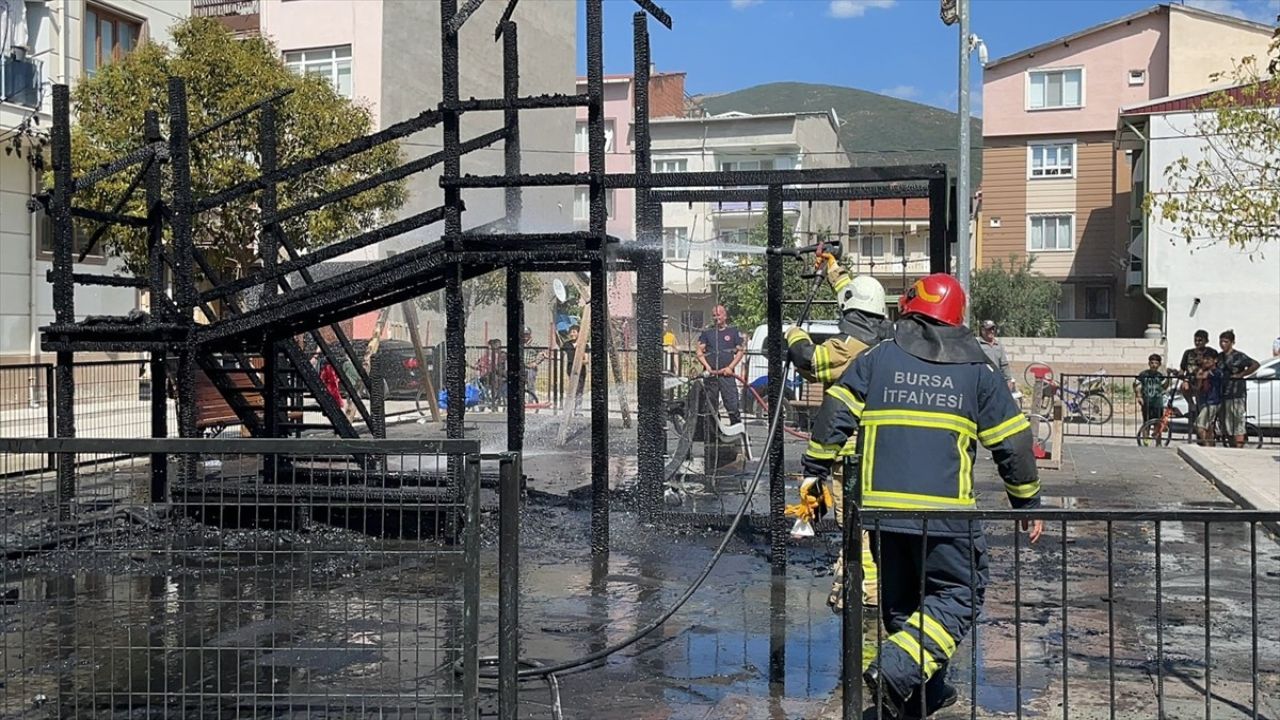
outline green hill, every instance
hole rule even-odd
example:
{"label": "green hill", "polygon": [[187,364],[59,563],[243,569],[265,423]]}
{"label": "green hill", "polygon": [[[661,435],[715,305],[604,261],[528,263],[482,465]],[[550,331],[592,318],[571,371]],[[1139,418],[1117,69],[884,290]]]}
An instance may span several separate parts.
{"label": "green hill", "polygon": [[[855,166],[890,165],[945,162],[953,174],[958,166],[957,147],[958,126],[955,113],[934,107],[854,88],[791,82],[766,84],[728,93],[697,98],[710,114],[737,111],[754,114],[774,112],[825,112],[833,108],[844,125],[840,129],[841,142]],[[981,119],[973,119],[972,124],[971,159],[975,184],[981,176]]]}

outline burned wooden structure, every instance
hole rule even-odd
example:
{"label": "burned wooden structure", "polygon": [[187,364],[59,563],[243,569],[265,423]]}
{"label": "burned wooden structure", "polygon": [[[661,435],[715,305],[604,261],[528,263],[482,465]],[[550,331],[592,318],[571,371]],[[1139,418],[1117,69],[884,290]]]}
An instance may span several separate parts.
{"label": "burned wooden structure", "polygon": [[[517,0],[510,0],[495,35],[502,47],[504,89],[500,98],[462,99],[458,32],[483,0],[441,0],[442,100],[416,116],[288,165],[279,163],[277,94],[201,129],[190,128],[186,87],[181,78],[170,78],[167,128],[157,113],[148,113],[138,149],[104,166],[77,174],[71,164],[69,89],[54,86],[53,191],[43,198],[54,226],[53,283],[55,322],[43,329],[42,346],[57,355],[57,438],[75,437],[73,355],[88,351],[149,352],[153,383],[176,387],[177,427],[169,427],[164,392],[152,393],[152,436],[197,437],[197,379],[204,372],[251,435],[279,439],[322,429],[346,439],[361,435],[330,396],[297,337],[302,336],[331,364],[353,363],[359,376],[356,384],[340,373],[339,380],[371,436],[385,432],[377,411],[361,400],[360,383],[378,394],[340,322],[442,289],[447,309],[445,388],[450,399],[465,396],[463,281],[495,270],[506,272],[508,367],[520,364],[522,316],[520,281],[523,272],[578,271],[590,273],[592,316],[609,317],[605,267],[636,272],[639,296],[659,302],[662,292],[661,203],[674,201],[723,200],[763,202],[768,210],[769,246],[783,244],[782,202],[878,197],[930,197],[930,245],[934,271],[946,271],[955,222],[947,214],[948,177],[944,165],[682,173],[651,173],[648,84],[650,63],[649,21],[671,27],[671,17],[649,0],[640,0],[634,17],[635,99],[635,173],[605,173],[602,0],[586,1],[587,87],[585,95],[521,95],[516,23],[509,18]],[[281,227],[286,221],[434,166],[441,167],[442,205],[304,253]],[[662,402],[661,312],[638,314],[638,467],[645,509],[655,515],[660,507],[666,433]],[[521,111],[580,107],[588,108],[589,167],[586,173],[528,174],[521,170]],[[283,208],[278,186],[320,168],[436,125],[443,130],[443,150]],[[239,279],[222,278],[193,241],[193,225],[212,209],[251,196],[261,212],[257,236],[260,268]],[[230,122],[256,122],[261,173],[206,197],[192,195],[192,148]],[[108,225],[145,228],[149,238],[147,272],[136,277],[103,277],[74,272],[73,219],[99,222],[95,243]],[[588,186],[590,219],[584,232],[519,233],[523,187]],[[607,552],[609,519],[607,363],[591,363],[592,548]],[[95,283],[148,290],[152,310],[147,317],[77,322],[75,287]],[[317,264],[430,225],[442,225],[439,239],[321,280],[311,272]],[[770,258],[770,397],[781,393],[782,256]],[[624,245],[606,234],[606,190],[636,188],[637,240]],[[503,188],[506,219],[483,232],[464,228],[465,194],[475,188]],[[110,212],[76,205],[77,195],[116,173],[133,173],[132,183]],[[783,557],[782,443],[777,437],[769,447],[775,555]],[[508,384],[507,450],[519,453],[524,443],[523,378],[517,373]],[[500,143],[504,150],[504,173],[490,176],[461,175],[462,156]],[[502,128],[471,138],[461,138],[460,116],[479,112],[502,112]],[[171,491],[164,461],[153,462],[152,501],[163,502]],[[462,438],[465,409],[462,401],[447,403],[447,437]],[[69,459],[57,464],[59,494],[74,494],[74,465]],[[146,214],[121,212],[133,192],[145,192]],[[590,344],[608,347],[608,324],[592,323]],[[322,414],[324,424],[305,424],[297,414],[305,409]],[[190,464],[178,468],[182,483],[195,480]],[[198,310],[210,321],[196,323]]]}

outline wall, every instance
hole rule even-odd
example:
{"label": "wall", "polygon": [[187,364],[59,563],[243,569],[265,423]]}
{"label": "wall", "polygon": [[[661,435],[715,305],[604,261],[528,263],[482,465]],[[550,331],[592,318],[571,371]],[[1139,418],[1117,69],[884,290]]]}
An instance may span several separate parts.
{"label": "wall", "polygon": [[1269,27],[1235,19],[1208,15],[1174,5],[1169,21],[1169,96],[1194,92],[1222,82],[1213,80],[1212,75],[1232,69],[1232,61],[1251,54],[1260,59],[1266,57],[1272,31]]}
{"label": "wall", "polygon": [[[1058,374],[1093,374],[1101,369],[1114,376],[1132,376],[1146,368],[1148,355],[1159,352],[1167,361],[1168,355],[1163,341],[1140,338],[1032,338],[1002,337],[998,340],[1006,349],[1014,379],[1020,384],[1025,384],[1024,373],[1026,366],[1034,362],[1046,363]],[[1182,347],[1174,343],[1180,353]]]}
{"label": "wall", "polygon": [[[1033,57],[1017,58],[985,70],[983,84],[984,138],[1019,135],[1071,134],[1092,131],[1114,131],[1118,107],[1168,95],[1167,15],[1165,10],[1157,9],[1139,18],[1039,52]],[[1035,69],[1084,66],[1084,104],[1080,109],[1026,110],[1026,72]],[[1129,86],[1128,80],[1129,69],[1147,69],[1147,82],[1140,86]]]}
{"label": "wall", "polygon": [[664,73],[651,75],[649,88],[650,118],[666,117],[685,117],[685,81],[686,73],[680,73]]}
{"label": "wall", "polygon": [[383,57],[381,43],[383,17],[382,3],[361,0],[261,0],[260,11],[261,33],[275,42],[280,52],[344,45],[351,45],[352,59],[352,89],[354,101],[370,110],[376,127],[379,123]]}
{"label": "wall", "polygon": [[[985,266],[993,266],[997,261],[1008,267],[1011,254],[1020,260],[1026,256],[1026,182],[1027,152],[1025,140],[1020,138],[986,138],[983,152],[982,217],[982,247],[979,253]],[[992,226],[998,221],[999,227]]]}
{"label": "wall", "polygon": [[[1248,250],[1206,240],[1187,244],[1180,228],[1154,216],[1148,218],[1146,256],[1149,287],[1166,290],[1167,336],[1176,347],[1189,342],[1195,330],[1205,328],[1214,340],[1220,331],[1231,328],[1236,332],[1238,348],[1256,358],[1269,357],[1271,343],[1280,333],[1280,255],[1272,249],[1250,258]],[[1170,187],[1163,169],[1185,155],[1193,165],[1211,151],[1197,134],[1195,113],[1151,116],[1148,126],[1151,193],[1179,191],[1180,187]],[[1280,150],[1273,150],[1270,162],[1280,161]]]}

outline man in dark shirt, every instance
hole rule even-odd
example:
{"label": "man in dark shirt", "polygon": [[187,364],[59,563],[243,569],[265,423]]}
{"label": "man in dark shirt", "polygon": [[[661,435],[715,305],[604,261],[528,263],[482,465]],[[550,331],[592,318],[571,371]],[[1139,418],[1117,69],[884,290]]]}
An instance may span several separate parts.
{"label": "man in dark shirt", "polygon": [[1188,404],[1188,413],[1193,419],[1197,414],[1196,394],[1197,396],[1195,377],[1200,368],[1200,356],[1207,349],[1208,337],[1208,331],[1201,329],[1194,333],[1194,346],[1185,350],[1182,355],[1178,368],[1178,372],[1183,381],[1181,387],[1182,393]]}
{"label": "man in dark shirt", "polygon": [[1139,400],[1139,408],[1144,422],[1161,416],[1163,409],[1163,396],[1167,377],[1159,370],[1163,358],[1158,354],[1151,354],[1148,360],[1148,368],[1137,375],[1134,383],[1134,387]]}
{"label": "man in dark shirt", "polygon": [[1246,354],[1234,348],[1235,338],[1233,330],[1226,330],[1220,334],[1219,344],[1221,349],[1218,360],[1218,366],[1223,375],[1222,406],[1220,413],[1225,435],[1231,436],[1234,447],[1244,447],[1246,430],[1245,424],[1247,383],[1243,379],[1257,370],[1260,364]]}
{"label": "man in dark shirt", "polygon": [[1198,355],[1201,364],[1199,370],[1193,375],[1197,409],[1195,424],[1202,445],[1214,446],[1216,437],[1215,426],[1219,419],[1221,409],[1222,373],[1218,366],[1218,353],[1211,348],[1206,348]]}
{"label": "man in dark shirt", "polygon": [[727,311],[723,305],[717,305],[712,312],[714,326],[703,331],[698,340],[697,357],[706,372],[712,375],[704,381],[704,390],[710,406],[714,412],[718,412],[719,398],[722,397],[731,424],[741,423],[736,375],[736,367],[743,357],[745,346],[743,337],[737,328],[728,325]]}

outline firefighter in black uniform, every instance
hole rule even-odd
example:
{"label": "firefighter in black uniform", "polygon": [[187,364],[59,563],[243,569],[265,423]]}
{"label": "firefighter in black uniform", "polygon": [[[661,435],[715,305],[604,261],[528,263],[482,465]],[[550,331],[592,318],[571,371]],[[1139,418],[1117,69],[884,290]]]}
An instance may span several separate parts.
{"label": "firefighter in black uniform", "polygon": [[[1002,377],[990,366],[970,330],[963,326],[965,295],[950,275],[934,274],[918,280],[899,300],[900,315],[893,338],[861,354],[825,395],[803,463],[807,476],[800,492],[821,495],[834,458],[858,429],[860,502],[863,508],[926,510],[975,508],[972,467],[978,441],[991,451],[1013,508],[1027,509],[1039,507],[1039,488],[1029,423],[1015,403]],[[873,693],[880,687],[883,711],[891,718],[925,717],[956,701],[957,692],[944,681],[948,664],[981,607],[987,580],[987,548],[981,528],[967,521],[938,518],[925,524],[918,520],[883,520],[873,541],[882,582],[881,608],[889,635],[863,677]],[[1044,525],[1039,520],[1021,522],[1035,543]],[[927,582],[921,597],[921,574]]]}

